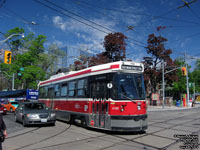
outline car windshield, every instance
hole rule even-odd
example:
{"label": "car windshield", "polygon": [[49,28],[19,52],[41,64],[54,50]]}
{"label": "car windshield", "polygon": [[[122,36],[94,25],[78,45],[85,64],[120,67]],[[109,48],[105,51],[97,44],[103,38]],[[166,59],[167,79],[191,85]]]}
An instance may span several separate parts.
{"label": "car windshield", "polygon": [[44,104],[40,103],[27,103],[29,104],[25,104],[24,107],[26,109],[36,109],[41,110],[46,108],[46,106]]}
{"label": "car windshield", "polygon": [[113,82],[114,80],[113,94],[113,98],[116,99],[144,99],[145,97],[145,93],[144,84],[143,75],[141,74],[115,74],[114,77]]}

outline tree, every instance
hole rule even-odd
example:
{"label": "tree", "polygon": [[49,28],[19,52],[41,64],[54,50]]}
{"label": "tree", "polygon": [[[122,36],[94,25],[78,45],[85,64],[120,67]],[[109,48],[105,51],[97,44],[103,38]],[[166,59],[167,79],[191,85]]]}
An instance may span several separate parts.
{"label": "tree", "polygon": [[[46,36],[42,35],[35,37],[33,33],[29,33],[28,36],[23,39],[18,39],[12,38],[12,40],[8,42],[11,47],[13,52],[17,52],[16,51],[15,47],[21,53],[15,53],[12,57],[12,64],[0,64],[0,69],[4,74],[4,76],[7,76],[8,81],[11,81],[10,78],[14,72],[15,76],[15,88],[19,89],[26,88],[33,88],[31,89],[37,88],[37,82],[39,82],[39,80],[44,80],[45,76],[45,72],[42,68],[40,62],[42,58],[40,55],[45,52],[44,51],[44,43],[46,40]],[[16,28],[9,30],[6,35],[14,34],[18,34],[24,32],[24,30],[20,28]],[[17,76],[17,75],[20,71],[21,75],[22,76]],[[23,67],[24,71],[22,69]]]}
{"label": "tree", "polygon": [[195,90],[196,92],[200,92],[200,59],[197,59],[194,70],[191,74],[191,75],[190,79],[192,83],[195,83]]}
{"label": "tree", "polygon": [[124,60],[126,57],[126,45],[125,41],[127,38],[126,36],[119,32],[115,32],[117,33],[111,33],[106,36],[105,35],[104,42],[104,47],[106,51],[102,54],[111,60],[112,61],[117,61]]}
{"label": "tree", "polygon": [[[147,54],[151,54],[151,56],[149,57],[144,57],[144,67],[145,65],[144,77],[145,81],[146,89],[149,89],[151,92],[152,93],[158,92],[159,86],[162,80],[162,71],[161,62],[164,61],[165,63],[165,71],[169,70],[175,67],[175,65],[174,61],[170,58],[170,54],[172,53],[171,49],[166,49],[164,45],[168,40],[160,35],[150,34],[147,41],[148,44],[146,48],[147,52]],[[170,73],[165,76],[165,81],[169,84],[171,85],[173,82],[171,81],[175,80],[175,73],[173,72]],[[157,30],[158,33],[160,33],[161,29],[166,29],[164,28],[158,27]]]}

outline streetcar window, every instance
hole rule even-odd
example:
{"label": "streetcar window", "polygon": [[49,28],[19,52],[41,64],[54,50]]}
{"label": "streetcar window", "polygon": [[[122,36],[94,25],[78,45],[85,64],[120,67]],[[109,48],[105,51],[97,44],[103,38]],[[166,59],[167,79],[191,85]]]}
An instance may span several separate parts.
{"label": "streetcar window", "polygon": [[88,81],[84,79],[80,80],[78,80],[78,96],[86,96],[86,92],[87,84],[86,82]]}
{"label": "streetcar window", "polygon": [[61,87],[61,96],[67,96],[68,92],[68,89],[67,84],[63,84]]}
{"label": "streetcar window", "polygon": [[75,96],[75,94],[76,82],[74,80],[73,82],[69,82],[69,96]]}
{"label": "streetcar window", "polygon": [[142,74],[115,74],[114,79],[113,94],[113,98],[116,99],[130,99],[128,100],[137,99],[144,99],[145,97],[144,82]]}
{"label": "streetcar window", "polygon": [[45,93],[44,88],[45,87],[40,87],[39,92],[39,97],[42,98],[43,98]]}
{"label": "streetcar window", "polygon": [[47,97],[48,93],[48,87],[44,87],[44,97]]}
{"label": "streetcar window", "polygon": [[54,88],[56,98],[57,97],[61,96],[60,95],[60,88],[59,84],[56,84]]}

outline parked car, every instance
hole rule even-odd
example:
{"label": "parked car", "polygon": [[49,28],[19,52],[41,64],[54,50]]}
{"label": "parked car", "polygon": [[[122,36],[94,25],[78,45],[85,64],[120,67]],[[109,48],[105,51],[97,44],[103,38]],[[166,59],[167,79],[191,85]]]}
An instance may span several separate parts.
{"label": "parked car", "polygon": [[48,124],[55,125],[56,119],[56,115],[51,109],[47,107],[44,103],[40,102],[36,101],[38,102],[24,102],[20,103],[16,110],[15,109],[14,117],[16,122],[22,122],[22,123],[24,127],[28,125],[37,124]]}
{"label": "parked car", "polygon": [[6,101],[3,103],[1,104],[8,110],[6,111],[14,112],[18,105],[19,105],[18,101]]}
{"label": "parked car", "polygon": [[3,113],[1,114],[6,115],[7,114],[7,110],[4,106],[0,104],[0,113]]}

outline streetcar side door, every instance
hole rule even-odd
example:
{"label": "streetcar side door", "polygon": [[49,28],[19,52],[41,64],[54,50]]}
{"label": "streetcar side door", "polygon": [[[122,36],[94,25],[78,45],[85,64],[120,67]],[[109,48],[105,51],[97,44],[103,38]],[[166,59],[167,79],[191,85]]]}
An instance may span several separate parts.
{"label": "streetcar side door", "polygon": [[53,105],[54,91],[54,87],[50,87],[49,89],[48,87],[48,93],[49,103],[48,108],[49,106],[52,110],[53,109]]}
{"label": "streetcar side door", "polygon": [[96,82],[91,84],[91,88],[93,97],[92,108],[92,120],[94,120],[94,126],[97,127],[103,128],[105,127],[106,109],[106,94],[107,92],[106,87],[106,83],[104,82]]}

